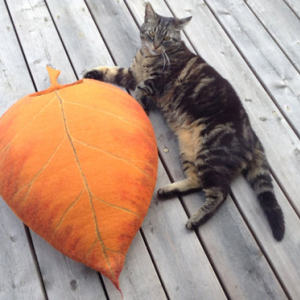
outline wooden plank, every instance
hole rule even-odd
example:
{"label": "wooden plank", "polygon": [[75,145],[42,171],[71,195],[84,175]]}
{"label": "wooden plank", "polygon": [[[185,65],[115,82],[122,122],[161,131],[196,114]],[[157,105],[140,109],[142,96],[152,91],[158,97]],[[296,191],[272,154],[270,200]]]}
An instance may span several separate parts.
{"label": "wooden plank", "polygon": [[93,67],[99,61],[104,64],[110,66],[114,65],[113,61],[110,56],[105,44],[99,32],[92,19],[88,9],[84,1],[78,1],[64,0],[62,1],[49,1],[48,5],[51,14],[66,48],[67,49],[72,49],[72,54],[69,58],[75,70],[77,76],[81,77],[85,72]]}
{"label": "wooden plank", "polygon": [[300,282],[300,265],[299,256],[300,234],[300,228],[299,219],[276,183],[274,187],[275,189],[276,196],[281,205],[285,215],[286,227],[286,234],[283,241],[279,243],[274,242],[273,237],[269,234],[270,230],[265,217],[259,206],[257,199],[253,192],[243,178],[237,178],[237,180],[233,182],[232,189],[235,195],[237,195],[239,207],[243,212],[246,219],[251,225],[252,229],[260,243],[263,250],[270,262],[278,277],[287,291],[291,299],[299,299],[300,295],[300,287],[298,283]]}
{"label": "wooden plank", "polygon": [[[172,299],[192,299],[190,295],[195,293],[204,292],[203,289],[208,290],[222,300],[223,293],[218,282],[202,249],[196,236],[192,235],[186,249],[177,253],[176,258],[179,267],[182,260],[181,268],[176,270],[172,276],[165,276],[164,274],[172,274],[174,268],[170,253],[166,253],[162,259],[158,260],[157,267],[162,276],[162,280],[167,283],[167,293],[173,295]],[[133,32],[137,35],[137,28],[126,8],[123,2],[116,2],[106,1],[101,4],[88,2],[90,8],[95,18],[109,48],[115,58],[117,58],[117,52],[123,52],[125,64],[131,61],[125,56],[128,51],[127,45],[131,47],[133,45],[128,43],[128,39],[133,39]],[[151,274],[134,278],[126,284],[133,286],[136,292],[131,292],[132,299],[157,299],[158,288],[154,286],[154,288],[148,285],[154,284],[148,280]],[[116,47],[114,40],[117,41],[119,37],[122,37],[122,31],[115,35],[110,34],[116,30],[114,19],[123,20],[122,28],[132,26],[133,31],[127,28],[131,33],[127,35],[127,40],[122,40],[123,47]],[[196,255],[200,257],[199,261],[203,263],[203,269],[207,274],[199,269],[195,275],[195,280],[191,280],[191,283],[185,289],[186,281],[186,275],[190,273],[190,267]],[[131,262],[139,268],[144,269],[145,260],[142,261],[136,258]],[[107,284],[108,295],[113,298],[118,297],[115,290],[110,288],[109,284]],[[209,282],[208,287],[204,287],[197,281],[205,276]],[[178,213],[173,216],[175,219],[179,213],[186,217],[181,205],[177,201]],[[161,235],[165,234],[166,224],[162,224],[163,228],[159,228],[158,235],[162,241]],[[70,48],[67,47],[71,60],[74,54],[73,49],[70,43]],[[164,250],[164,244],[171,248],[167,239],[165,242],[157,246]],[[132,265],[128,259],[125,264],[128,265],[128,271],[132,269]],[[98,61],[98,57],[94,55],[95,62],[97,61],[96,65],[104,63],[102,61]],[[151,246],[148,242],[152,255],[156,248]],[[76,44],[77,36],[75,34],[72,38]],[[174,235],[174,229],[169,229],[168,232]],[[180,242],[180,236],[176,235],[176,240]],[[121,283],[122,290],[128,288]],[[190,256],[190,259],[183,259],[184,256]],[[122,273],[121,280],[125,279]],[[160,164],[160,173],[162,172],[162,168]],[[162,299],[160,293],[158,299]],[[151,215],[151,208],[148,214]],[[174,278],[181,278],[178,281]],[[69,25],[72,26],[71,19]],[[132,254],[128,254],[129,259]],[[134,51],[131,55],[133,58]],[[165,172],[163,177],[166,178]],[[127,293],[124,292],[125,298]],[[162,180],[158,179],[159,183]],[[180,291],[177,291],[178,287]]]}
{"label": "wooden plank", "polygon": [[22,300],[29,299],[34,299],[38,300],[42,299],[46,299],[38,271],[35,266],[35,262],[30,249],[26,236],[23,223],[16,217],[0,196],[0,235],[1,241],[0,266],[0,299],[18,299]]}
{"label": "wooden plank", "polygon": [[89,300],[100,299],[106,299],[106,297],[101,283],[99,279],[98,273],[82,264],[76,262],[65,256],[56,250],[43,239],[33,232],[32,233],[32,237],[37,254],[42,276],[47,294],[49,300],[64,299],[85,299]]}
{"label": "wooden plank", "polygon": [[[53,26],[51,18],[44,2],[39,0],[29,1],[8,0],[7,2],[9,9],[12,14],[14,23],[24,51],[25,51],[26,59],[35,83],[37,90],[42,90],[50,86],[50,81],[45,65],[49,65],[63,71],[59,79],[60,81],[65,83],[70,82],[70,79],[74,78],[74,73],[59,37]],[[48,51],[52,48],[56,48],[56,51]]]}
{"label": "wooden plank", "polygon": [[300,73],[300,58],[299,54],[300,50],[300,35],[299,31],[300,25],[300,20],[291,10],[286,4],[283,0],[268,0],[264,1],[252,0],[245,0],[245,1],[264,25],[289,58],[294,64]]}
{"label": "wooden plank", "polygon": [[[207,247],[211,258],[214,257],[215,268],[218,268],[218,262],[221,268],[225,261],[232,272],[230,277],[228,277],[228,268],[223,268],[223,273],[221,279],[226,289],[230,296],[237,299],[240,297],[244,298],[252,294],[254,289],[256,291],[255,296],[259,299],[285,299],[285,295],[273,274],[269,268],[264,257],[257,259],[257,256],[252,254],[254,249],[258,249],[247,228],[240,217],[236,218],[231,217],[228,212],[238,213],[229,200],[222,208],[221,213],[225,210],[225,215],[229,221],[225,222],[216,227],[209,227],[213,228],[201,239],[205,244],[214,237],[214,241],[220,241],[224,249],[232,240],[222,238],[223,233],[231,232],[234,239],[233,245],[230,248],[231,252],[222,252],[217,256],[213,250]],[[176,159],[167,161],[167,167],[176,168],[176,172],[172,172],[172,175],[178,172],[182,175],[181,169],[178,156],[178,149],[174,137],[166,127],[163,120],[157,112],[151,110],[150,114],[150,118],[157,134],[158,145],[160,150],[167,149],[165,156],[172,156],[176,152]],[[143,20],[144,8],[143,3],[134,1],[126,1],[129,7],[136,20]],[[152,215],[161,219],[163,223],[170,218],[170,210],[166,216],[161,217],[163,205],[171,205],[172,201],[165,201],[154,206],[156,213]],[[159,224],[159,220],[154,222],[150,219],[149,228],[143,228],[148,241],[157,236],[150,231],[156,229],[154,224]],[[263,279],[259,289],[257,289],[257,282],[254,278],[250,279],[247,271],[252,266]],[[186,221],[186,217],[183,219],[179,218],[170,220],[173,226],[178,226],[178,221],[180,221],[181,230],[187,234],[184,225]],[[172,255],[172,251],[178,248],[174,247],[168,251],[159,252],[160,247],[156,245],[155,249],[158,257],[165,255]],[[122,52],[116,50],[113,54],[117,61]],[[158,1],[157,6],[161,11],[164,6],[162,1]],[[269,294],[269,289],[265,286],[270,286],[273,291],[272,295]],[[118,48],[116,39],[115,47],[111,47],[112,51]],[[200,264],[196,263],[194,268],[200,268]],[[250,258],[245,264],[245,256]],[[124,29],[123,35],[126,31],[135,29]],[[250,240],[245,247],[245,240]],[[159,232],[159,228],[153,232],[155,233]],[[198,195],[197,200],[199,207],[199,200]],[[162,249],[168,249],[166,245]],[[164,11],[161,14],[167,15]],[[98,14],[101,15],[106,13],[104,12]],[[156,1],[152,1],[154,6]],[[163,278],[168,278],[168,276],[163,276]],[[212,247],[215,243],[211,242]],[[119,28],[122,33],[123,29]],[[162,184],[162,181],[157,181]],[[162,242],[157,242],[158,245]],[[157,263],[158,266],[162,263]]]}
{"label": "wooden plank", "polygon": [[[26,65],[15,34],[13,26],[11,22],[4,2],[0,2],[0,12],[1,24],[0,37],[1,41],[0,54],[0,79],[1,85],[0,116],[16,101],[24,96],[24,92],[26,94],[33,92],[33,87],[28,70],[27,71]],[[5,40],[5,46],[3,45]]]}
{"label": "wooden plank", "polygon": [[300,18],[300,5],[299,1],[295,0],[284,0],[290,7],[299,18]]}
{"label": "wooden plank", "polygon": [[[163,300],[167,299],[167,297],[158,278],[158,276],[154,269],[153,263],[150,261],[150,257],[141,234],[139,232],[135,237],[131,245],[127,255],[123,270],[120,277],[120,285],[125,299],[136,300],[150,300],[154,299]],[[108,279],[104,277],[104,282],[110,299],[117,300],[123,300],[122,296]],[[130,276],[127,276],[129,272]]]}
{"label": "wooden plank", "polygon": [[[67,83],[76,79],[65,52],[44,2],[38,1],[8,1],[8,5],[18,33],[25,54],[33,77],[35,81],[36,86],[41,90],[49,86],[49,80],[44,67],[48,64],[60,67],[64,70],[62,77]],[[99,279],[97,272],[88,269],[78,263],[68,259],[59,253],[37,235],[32,234],[33,241],[48,297],[50,299],[68,299],[70,295],[79,299],[106,299],[104,291]]]}
{"label": "wooden plank", "polygon": [[[52,15],[56,16],[55,21],[60,34],[68,51],[68,54],[79,77],[85,70],[95,66],[99,61],[104,64],[113,65],[113,62],[95,25],[84,2],[80,1],[65,0],[58,2],[52,2],[48,4]],[[133,242],[128,253],[123,271],[120,280],[120,285],[124,296],[130,295],[131,299],[140,299],[144,296],[144,299],[165,299],[166,297],[151,260],[149,254],[139,232]],[[105,277],[104,280],[109,296],[115,299],[122,298],[120,294]],[[152,280],[141,281],[141,278],[147,278]],[[78,53],[78,49],[83,49]],[[149,292],[145,293],[146,289]],[[93,45],[88,47],[87,45]]]}
{"label": "wooden plank", "polygon": [[[113,58],[117,61],[118,64],[128,68],[136,52],[140,46],[140,41],[139,37],[136,33],[136,25],[132,17],[128,14],[122,13],[127,10],[123,0],[110,2],[106,0],[102,1],[100,6],[98,1],[90,1],[86,1],[97,24],[111,52]],[[124,53],[122,55],[116,56],[116,51]],[[98,61],[98,65],[103,62]],[[117,44],[119,48],[115,49]],[[121,32],[120,28],[124,29]]]}
{"label": "wooden plank", "polygon": [[[286,288],[291,289],[291,293],[296,300],[299,295],[297,284],[299,280],[298,270],[300,269],[298,259],[298,254],[299,236],[293,232],[299,232],[299,219],[289,204],[289,203],[279,190],[278,186],[275,183],[276,193],[286,215],[287,223],[287,236],[282,243],[276,243],[272,237],[266,220],[258,206],[256,198],[251,191],[247,190],[243,184],[238,191],[234,183],[233,188],[234,194],[238,200],[239,205],[243,208],[243,212],[254,233],[258,239],[272,265]],[[245,259],[254,255],[253,260],[256,261],[254,247],[249,245],[248,252],[242,250],[243,254],[238,252],[239,249],[235,249],[235,245],[241,249],[245,248],[244,241],[239,244],[237,237],[242,238],[251,245],[247,234],[239,235],[235,234],[240,227],[239,222],[231,226],[226,223],[231,223],[234,219],[239,219],[238,214],[232,205],[229,208],[227,203],[230,197],[212,220],[200,228],[199,232],[206,247],[210,251],[211,257],[217,261],[219,255],[225,256],[216,263],[216,268],[220,268],[218,271],[227,282],[222,283],[229,285],[228,293],[239,300],[243,292],[241,286],[246,285],[249,276],[256,268],[252,268],[250,263],[245,261]],[[220,54],[220,47],[230,49],[230,43],[227,39],[224,33],[218,26],[213,17],[204,5],[200,6],[204,11],[201,15],[196,13],[197,10],[195,6],[184,6],[180,5],[176,6],[173,1],[169,1],[170,8],[179,16],[184,17],[188,15],[181,10],[191,10],[199,32],[194,26],[188,34],[189,38],[199,50],[201,45],[205,45],[205,41],[200,38],[202,28],[206,28],[206,32],[202,33],[210,37],[209,41],[214,45],[211,49],[207,44],[207,56],[215,51]],[[183,179],[184,175],[175,164],[179,160],[178,149],[173,137],[165,133],[158,137],[161,143],[168,151],[163,153],[165,160],[174,179],[177,180]],[[243,62],[238,59],[238,54],[231,50],[230,53],[224,63],[230,58],[232,66],[228,65],[229,70],[236,72],[237,66],[243,67]],[[187,208],[191,212],[195,211],[199,206],[199,195],[192,195],[188,197],[184,197]],[[262,284],[258,286],[264,286],[266,295],[261,298],[259,294],[257,299],[271,299],[276,296],[270,295],[267,287],[272,285],[266,279],[266,285]],[[254,292],[256,284],[251,281],[249,290],[245,287],[252,299],[256,295]],[[238,291],[232,290],[233,284],[236,280],[240,280],[238,286]],[[260,89],[259,84],[250,84],[251,88]],[[255,278],[266,278],[266,275],[262,276],[256,274]],[[157,119],[154,123],[161,128],[164,124],[158,124]],[[132,1],[128,1],[129,5],[138,6]],[[214,227],[223,233],[213,232]],[[278,299],[282,296],[279,288]],[[249,71],[249,77],[255,82]],[[200,45],[196,46],[198,38]],[[233,278],[237,273],[238,279]],[[222,248],[223,243],[228,245]],[[292,275],[288,274],[291,268]],[[231,229],[226,231],[226,226]],[[281,252],[277,249],[282,247]],[[222,268],[226,263],[227,267]],[[163,6],[158,6],[161,10]],[[274,283],[274,278],[270,281]],[[225,213],[229,215],[224,217]],[[162,10],[161,14],[165,14]],[[209,31],[213,28],[213,32]],[[243,69],[243,73],[247,72]],[[247,89],[244,85],[243,89]],[[235,264],[239,264],[238,268]],[[175,156],[177,152],[177,159]],[[231,60],[235,57],[234,61]]]}
{"label": "wooden plank", "polygon": [[226,2],[219,0],[207,0],[206,2],[213,11],[232,40],[235,45],[249,64],[254,72],[275,102],[280,108],[282,113],[294,127],[299,137],[300,135],[300,103],[299,99],[300,91],[300,75],[285,55],[248,7],[243,0],[234,1],[228,0]]}
{"label": "wooden plank", "polygon": [[[26,237],[23,223],[16,217],[0,196],[0,238],[1,242],[0,263],[0,299],[46,299],[40,277],[38,271],[35,266],[35,261]],[[2,44],[0,47],[0,92],[1,96],[0,105],[0,116],[17,100],[23,96],[23,92],[28,93],[33,92],[33,86],[21,51],[20,51],[18,42],[4,2],[0,2],[0,16],[1,22],[0,39]]]}

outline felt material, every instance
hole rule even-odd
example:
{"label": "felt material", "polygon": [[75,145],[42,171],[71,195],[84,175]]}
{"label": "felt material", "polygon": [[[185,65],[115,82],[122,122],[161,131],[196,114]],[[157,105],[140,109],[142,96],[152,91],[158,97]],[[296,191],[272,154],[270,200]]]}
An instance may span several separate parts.
{"label": "felt material", "polygon": [[132,97],[115,86],[86,78],[69,85],[61,85],[56,82],[60,72],[48,67],[51,83],[51,87],[44,91],[29,95],[16,102],[0,119],[0,194],[21,220],[58,250],[75,260],[81,262],[98,271],[110,279],[119,290],[118,279],[124,263],[126,253],[147,212],[156,182],[158,159],[156,142],[154,132],[149,120],[142,108]]}

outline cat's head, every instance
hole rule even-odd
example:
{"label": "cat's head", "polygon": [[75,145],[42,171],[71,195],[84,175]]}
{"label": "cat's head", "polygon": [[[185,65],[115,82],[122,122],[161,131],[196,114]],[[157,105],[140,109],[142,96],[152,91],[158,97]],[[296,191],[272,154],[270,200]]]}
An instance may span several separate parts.
{"label": "cat's head", "polygon": [[174,51],[180,46],[181,42],[180,32],[184,27],[190,21],[192,17],[182,19],[165,17],[158,15],[153,9],[150,3],[146,3],[145,18],[144,22],[141,27],[140,36],[141,36],[142,46],[147,48],[151,54],[155,55],[159,55],[163,52]]}

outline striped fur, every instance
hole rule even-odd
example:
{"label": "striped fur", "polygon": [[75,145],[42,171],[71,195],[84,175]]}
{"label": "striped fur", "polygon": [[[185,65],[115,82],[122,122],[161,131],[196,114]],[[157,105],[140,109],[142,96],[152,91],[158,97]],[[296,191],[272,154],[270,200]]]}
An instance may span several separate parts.
{"label": "striped fur", "polygon": [[87,72],[84,77],[96,79],[116,84],[129,89],[135,89],[137,100],[141,102],[149,96],[162,111],[170,128],[174,131],[178,138],[181,154],[181,162],[186,176],[184,180],[170,184],[158,190],[158,195],[162,197],[169,197],[175,194],[190,191],[196,189],[202,189],[206,196],[206,201],[188,221],[186,227],[192,229],[200,225],[211,216],[227,197],[230,190],[230,182],[239,173],[243,173],[245,177],[256,193],[263,210],[267,217],[276,240],[282,240],[285,229],[283,214],[275,197],[269,168],[263,148],[258,138],[252,129],[247,115],[236,93],[230,84],[200,57],[190,52],[180,38],[180,31],[192,18],[180,19],[163,17],[156,14],[149,3],[146,6],[145,22],[141,27],[141,35],[142,47],[137,53],[130,68],[108,67],[100,67]]}

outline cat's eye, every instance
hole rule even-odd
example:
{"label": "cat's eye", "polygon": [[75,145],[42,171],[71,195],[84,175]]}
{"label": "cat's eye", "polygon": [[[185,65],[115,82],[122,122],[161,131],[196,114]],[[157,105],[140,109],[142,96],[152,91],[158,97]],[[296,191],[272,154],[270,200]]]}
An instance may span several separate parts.
{"label": "cat's eye", "polygon": [[156,36],[154,35],[156,34],[152,31],[149,31],[149,35],[152,37]]}
{"label": "cat's eye", "polygon": [[171,38],[167,36],[165,36],[164,39],[164,41],[169,41]]}

